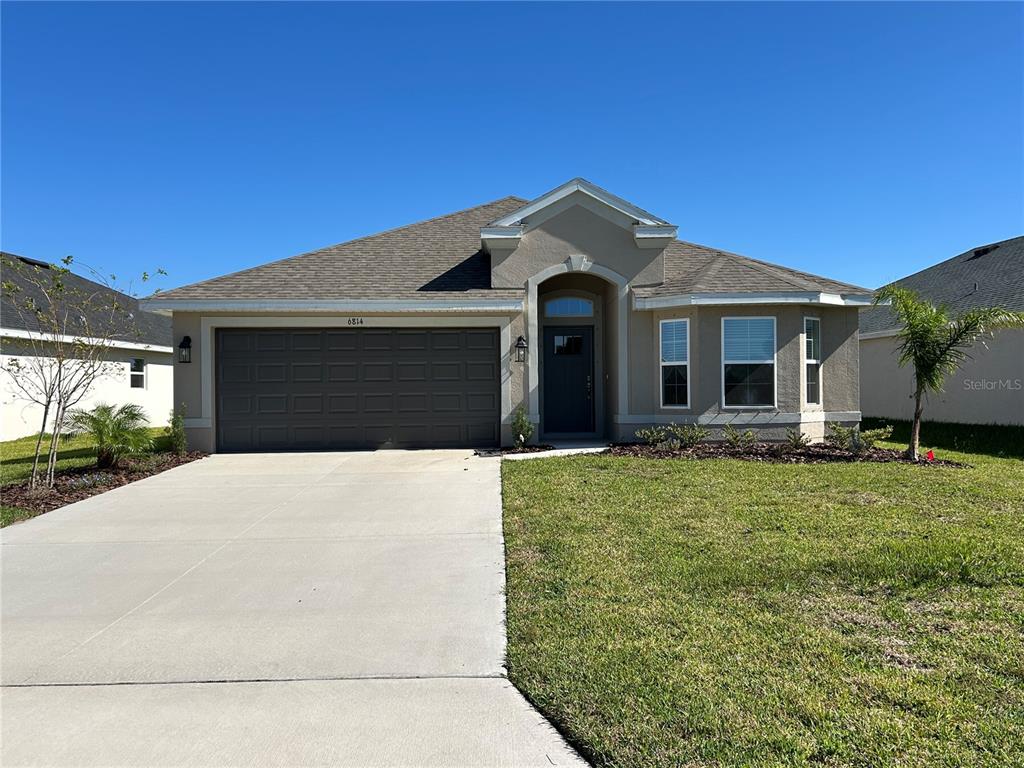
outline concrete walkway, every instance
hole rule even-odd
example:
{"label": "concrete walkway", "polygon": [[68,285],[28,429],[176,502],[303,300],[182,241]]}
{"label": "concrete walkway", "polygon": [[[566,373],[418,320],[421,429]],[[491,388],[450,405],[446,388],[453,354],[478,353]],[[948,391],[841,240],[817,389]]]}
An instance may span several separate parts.
{"label": "concrete walkway", "polygon": [[585,765],[504,677],[504,584],[499,459],[474,457],[468,450],[355,453],[213,456],[3,530],[2,563],[2,753],[2,765],[209,765],[512,766]]}

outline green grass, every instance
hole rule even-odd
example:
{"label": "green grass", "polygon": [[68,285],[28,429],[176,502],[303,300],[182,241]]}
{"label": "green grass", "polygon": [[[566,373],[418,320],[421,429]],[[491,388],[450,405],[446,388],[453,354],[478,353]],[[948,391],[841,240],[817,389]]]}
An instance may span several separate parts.
{"label": "green grass", "polygon": [[[9,441],[0,442],[0,495],[3,486],[30,478],[36,436],[32,436]],[[94,444],[90,437],[82,435],[74,437],[61,442],[58,453],[57,472],[94,465],[96,460]],[[40,513],[0,504],[0,527],[32,517]],[[154,439],[154,452],[169,450],[169,441],[161,426],[150,430],[151,434]],[[45,469],[49,435],[44,437],[43,454],[40,461],[41,467]]]}
{"label": "green grass", "polygon": [[511,679],[598,766],[1023,766],[1024,750],[1024,461],[936,448],[941,456],[973,464],[967,469],[887,464],[775,465],[733,460],[667,461],[591,456],[503,463],[508,579],[508,666]]}

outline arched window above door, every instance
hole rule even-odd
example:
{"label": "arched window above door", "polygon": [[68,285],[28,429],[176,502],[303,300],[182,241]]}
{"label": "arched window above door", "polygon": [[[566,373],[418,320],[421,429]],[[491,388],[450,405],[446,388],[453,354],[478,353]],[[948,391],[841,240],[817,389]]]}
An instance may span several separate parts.
{"label": "arched window above door", "polygon": [[594,312],[592,301],[581,297],[564,296],[547,300],[544,306],[544,313],[546,317],[592,317]]}

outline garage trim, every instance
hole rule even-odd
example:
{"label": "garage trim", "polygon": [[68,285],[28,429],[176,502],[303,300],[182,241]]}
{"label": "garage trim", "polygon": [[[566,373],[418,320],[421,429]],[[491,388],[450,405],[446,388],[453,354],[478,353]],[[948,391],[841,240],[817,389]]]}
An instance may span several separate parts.
{"label": "garage trim", "polygon": [[511,372],[510,368],[511,318],[506,316],[425,316],[363,315],[356,314],[337,316],[294,316],[288,315],[266,316],[204,316],[201,320],[201,336],[200,343],[202,412],[200,416],[185,419],[185,427],[213,427],[215,422],[214,397],[215,329],[220,328],[292,328],[315,327],[350,327],[352,320],[357,318],[362,321],[359,327],[404,327],[413,328],[490,327],[499,329],[500,361],[500,424],[508,424],[511,417]]}

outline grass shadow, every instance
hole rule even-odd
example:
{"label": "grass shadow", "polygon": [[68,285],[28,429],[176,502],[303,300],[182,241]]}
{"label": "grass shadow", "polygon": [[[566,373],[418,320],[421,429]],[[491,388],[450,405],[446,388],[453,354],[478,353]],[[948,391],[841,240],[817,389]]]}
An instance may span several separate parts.
{"label": "grass shadow", "polygon": [[[1004,425],[977,425],[924,421],[921,428],[921,444],[930,448],[946,449],[966,453],[975,453],[1004,458],[1024,458],[1024,426]],[[873,429],[887,424],[893,427],[892,442],[909,443],[912,422],[900,420],[873,418],[863,418],[862,429]]]}

